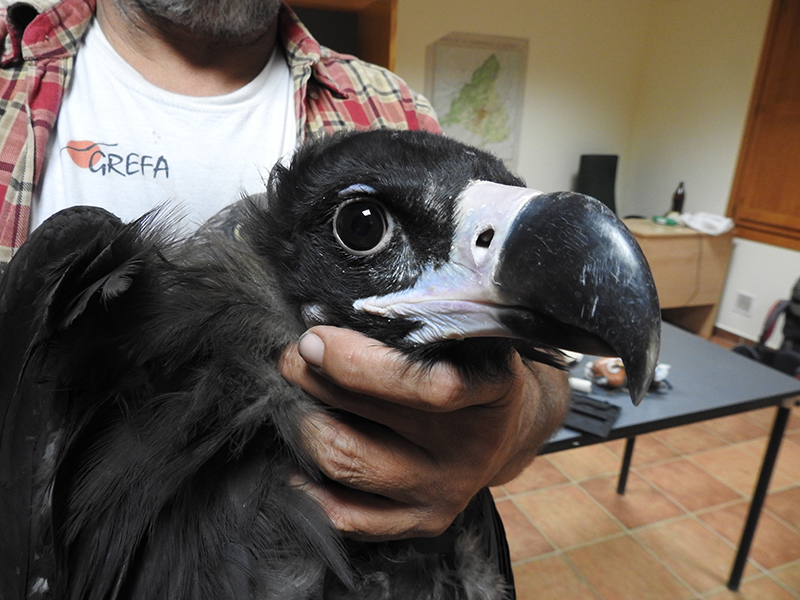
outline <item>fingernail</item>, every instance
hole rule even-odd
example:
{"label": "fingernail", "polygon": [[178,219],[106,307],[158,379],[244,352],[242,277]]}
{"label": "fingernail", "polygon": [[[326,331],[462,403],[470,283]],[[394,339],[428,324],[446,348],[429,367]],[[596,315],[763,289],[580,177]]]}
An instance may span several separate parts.
{"label": "fingernail", "polygon": [[300,338],[298,342],[298,351],[301,357],[308,363],[313,366],[318,367],[322,366],[324,351],[324,344],[321,338],[312,332],[306,331]]}

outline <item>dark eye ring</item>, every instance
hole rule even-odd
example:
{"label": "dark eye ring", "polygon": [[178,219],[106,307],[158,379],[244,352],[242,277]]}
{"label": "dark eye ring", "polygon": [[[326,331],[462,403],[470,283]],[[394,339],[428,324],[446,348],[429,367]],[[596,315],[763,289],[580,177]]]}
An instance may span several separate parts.
{"label": "dark eye ring", "polygon": [[357,255],[368,255],[376,253],[386,245],[391,236],[393,225],[391,217],[380,202],[370,198],[357,197],[349,200],[339,205],[334,216],[333,223],[334,234],[341,246],[351,253]]}

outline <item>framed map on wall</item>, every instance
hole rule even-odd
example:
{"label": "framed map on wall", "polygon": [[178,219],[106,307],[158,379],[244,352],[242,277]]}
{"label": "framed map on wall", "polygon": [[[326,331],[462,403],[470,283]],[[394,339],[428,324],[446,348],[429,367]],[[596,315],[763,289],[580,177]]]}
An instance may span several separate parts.
{"label": "framed map on wall", "polygon": [[527,39],[453,32],[427,47],[425,94],[433,104],[443,130],[448,135],[464,142],[491,152],[500,157],[511,170],[516,169],[524,92],[528,43]]}

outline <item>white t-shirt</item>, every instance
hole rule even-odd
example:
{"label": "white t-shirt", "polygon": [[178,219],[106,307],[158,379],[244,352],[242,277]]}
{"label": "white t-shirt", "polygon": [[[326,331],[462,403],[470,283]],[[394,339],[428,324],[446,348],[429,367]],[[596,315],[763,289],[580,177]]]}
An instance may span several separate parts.
{"label": "white t-shirt", "polygon": [[189,228],[195,228],[219,210],[245,195],[264,191],[266,179],[272,166],[294,149],[296,142],[296,123],[291,75],[282,50],[276,49],[263,71],[251,82],[232,93],[211,97],[194,97],[168,92],[148,82],[112,48],[96,21],[90,27],[77,57],[73,76],[48,145],[42,182],[32,204],[32,229],[58,210],[79,204],[102,206],[127,222],[166,202],[184,216],[182,223]]}

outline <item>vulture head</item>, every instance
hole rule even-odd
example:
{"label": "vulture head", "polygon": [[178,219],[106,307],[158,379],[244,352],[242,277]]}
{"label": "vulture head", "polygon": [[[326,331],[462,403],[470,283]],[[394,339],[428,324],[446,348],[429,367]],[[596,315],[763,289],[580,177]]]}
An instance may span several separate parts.
{"label": "vulture head", "polygon": [[76,207],[56,214],[34,231],[0,280],[0,481],[0,595],[4,600],[53,597],[65,600],[237,598],[504,598],[506,589],[498,571],[480,502],[467,508],[434,551],[413,543],[356,544],[342,540],[315,502],[288,483],[296,469],[322,478],[303,452],[298,430],[299,418],[317,402],[281,378],[277,365],[282,350],[312,324],[330,324],[355,329],[401,350],[412,361],[430,364],[446,360],[472,380],[504,371],[514,350],[531,359],[557,363],[560,349],[618,356],[625,362],[633,402],[644,396],[658,357],[660,321],[656,292],[647,264],[631,234],[602,203],[575,193],[543,193],[527,188],[493,156],[441,136],[417,132],[376,131],[338,135],[303,146],[289,164],[274,169],[266,194],[233,204],[187,238],[174,233],[169,216],[157,210],[128,225],[100,208]]}
{"label": "vulture head", "polygon": [[251,204],[252,214],[242,220],[242,231],[257,254],[267,257],[286,299],[307,324],[333,324],[352,328],[405,351],[415,360],[449,360],[468,375],[506,365],[511,347],[544,359],[542,349],[563,349],[592,354],[620,356],[626,364],[632,400],[638,405],[647,390],[658,357],[660,322],[657,299],[649,269],[632,235],[606,207],[590,197],[568,192],[547,194],[527,188],[494,156],[443,137],[421,133],[380,131],[329,139],[300,150],[288,168],[278,167],[271,176],[269,201]]}

